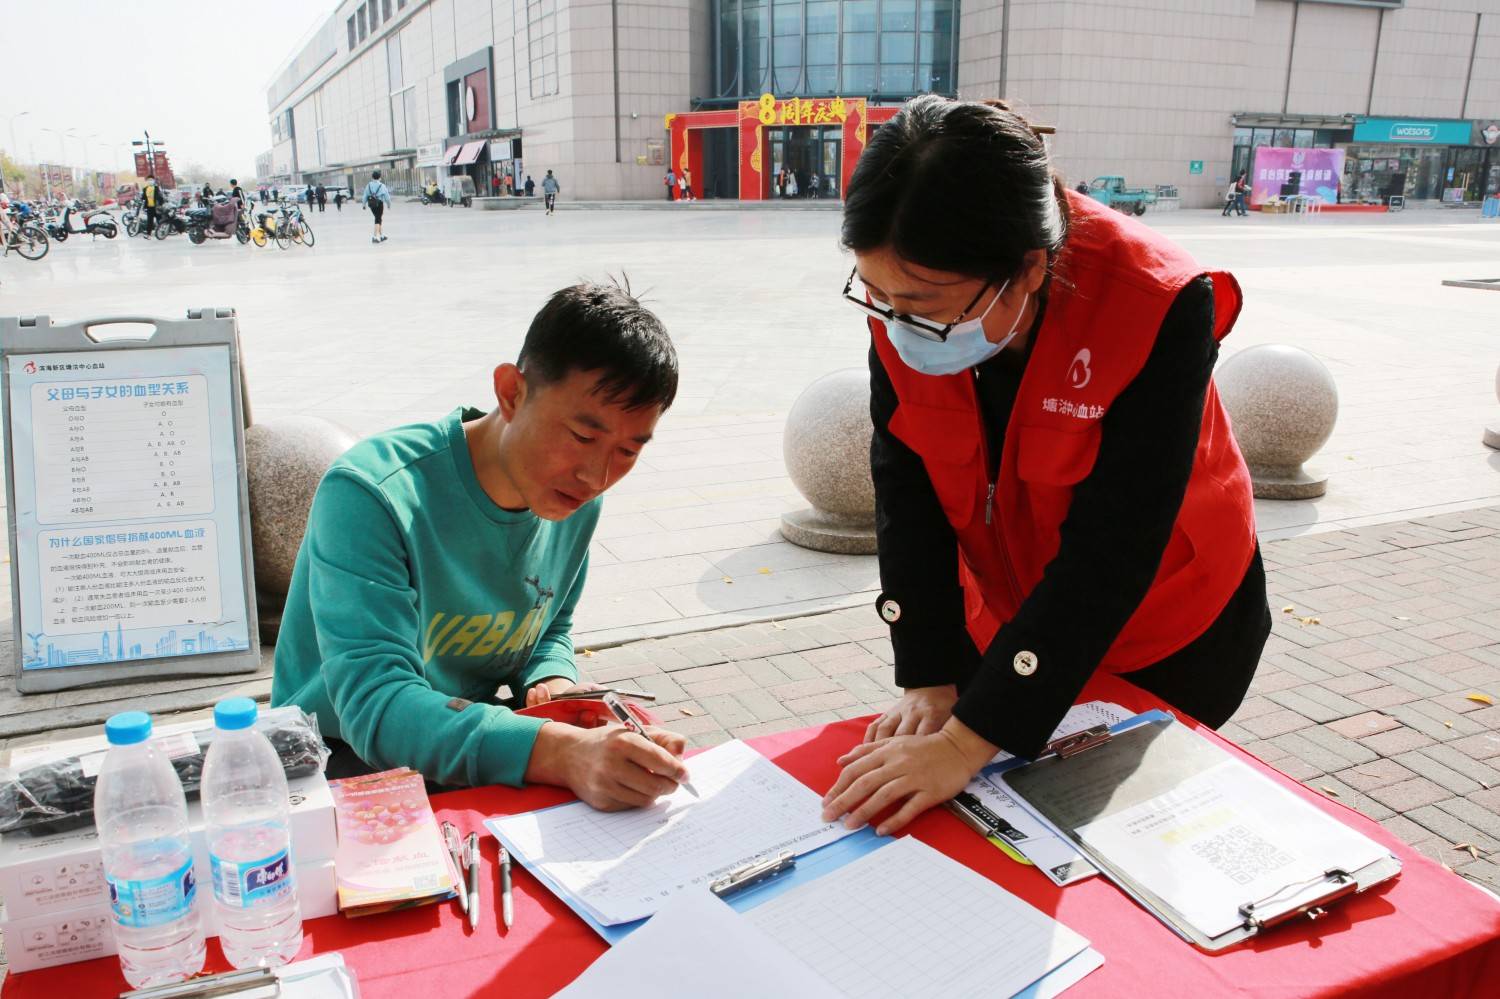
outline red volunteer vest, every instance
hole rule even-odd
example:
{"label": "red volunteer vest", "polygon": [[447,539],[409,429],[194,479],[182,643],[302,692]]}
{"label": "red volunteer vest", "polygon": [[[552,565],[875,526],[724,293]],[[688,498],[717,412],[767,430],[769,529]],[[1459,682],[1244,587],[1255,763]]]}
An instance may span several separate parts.
{"label": "red volunteer vest", "polygon": [[[1208,273],[1214,286],[1216,339],[1231,330],[1243,303],[1237,282],[1228,272],[1205,272],[1182,250],[1143,225],[1069,191],[1071,222],[1067,241],[1056,262],[1045,316],[1024,372],[1005,435],[990,524],[985,517],[989,487],[981,414],[972,371],[943,377],[919,374],[902,363],[881,322],[871,322],[875,346],[899,399],[888,429],[920,456],[958,540],[969,630],[980,650],[987,649],[1000,625],[1014,616],[1056,554],[1075,486],[1091,472],[1100,444],[1102,415],[1143,368],[1168,309],[1187,282]],[[1243,578],[1254,552],[1255,538],[1250,478],[1215,387],[1210,381],[1190,483],[1160,567],[1145,597],[1101,662],[1104,670],[1118,674],[1150,665],[1192,642],[1216,619]]]}

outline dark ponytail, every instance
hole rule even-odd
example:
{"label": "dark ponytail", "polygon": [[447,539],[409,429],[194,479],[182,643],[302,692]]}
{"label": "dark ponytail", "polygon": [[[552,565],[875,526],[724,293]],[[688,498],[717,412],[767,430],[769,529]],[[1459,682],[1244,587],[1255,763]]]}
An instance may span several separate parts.
{"label": "dark ponytail", "polygon": [[1000,282],[1019,274],[1028,251],[1046,250],[1050,263],[1064,243],[1068,224],[1066,195],[1049,162],[1047,151],[1038,131],[1002,102],[965,102],[925,94],[906,103],[894,118],[877,130],[859,159],[847,189],[841,236],[843,247],[860,253],[888,246],[899,258],[924,267]]}

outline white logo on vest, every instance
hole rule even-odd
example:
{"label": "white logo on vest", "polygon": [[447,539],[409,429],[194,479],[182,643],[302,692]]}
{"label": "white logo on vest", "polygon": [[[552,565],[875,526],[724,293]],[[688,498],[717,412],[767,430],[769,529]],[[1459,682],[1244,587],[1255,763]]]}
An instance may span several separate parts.
{"label": "white logo on vest", "polygon": [[1069,383],[1074,389],[1081,389],[1087,386],[1091,380],[1092,374],[1089,364],[1091,357],[1091,353],[1087,347],[1079,350],[1070,364],[1067,375]]}

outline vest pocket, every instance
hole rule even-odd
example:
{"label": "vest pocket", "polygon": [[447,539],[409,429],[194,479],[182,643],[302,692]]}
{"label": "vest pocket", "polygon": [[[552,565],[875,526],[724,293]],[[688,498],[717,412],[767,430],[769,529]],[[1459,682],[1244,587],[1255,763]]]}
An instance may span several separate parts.
{"label": "vest pocket", "polygon": [[1051,427],[1022,425],[1017,428],[1017,473],[1024,481],[1054,486],[1074,486],[1090,473],[1096,461],[1102,429],[1096,420],[1076,430],[1067,430]]}
{"label": "vest pocket", "polygon": [[979,426],[974,412],[912,403],[902,402],[890,421],[890,432],[921,457],[935,492],[951,524],[961,527],[967,524],[974,510],[978,483],[984,476],[980,451]]}

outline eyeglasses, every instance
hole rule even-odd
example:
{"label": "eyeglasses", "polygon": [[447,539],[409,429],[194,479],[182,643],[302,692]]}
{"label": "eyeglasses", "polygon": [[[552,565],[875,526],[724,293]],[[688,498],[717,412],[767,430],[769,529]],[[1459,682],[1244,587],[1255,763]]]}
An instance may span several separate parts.
{"label": "eyeglasses", "polygon": [[[972,311],[992,283],[987,281],[954,320],[946,324],[939,324],[926,319],[896,312],[893,308],[879,303],[859,278],[857,266],[852,271],[843,290],[843,298],[852,305],[869,316],[885,322],[898,321],[922,338],[944,343],[955,327]],[[857,283],[862,295],[851,293]]]}

